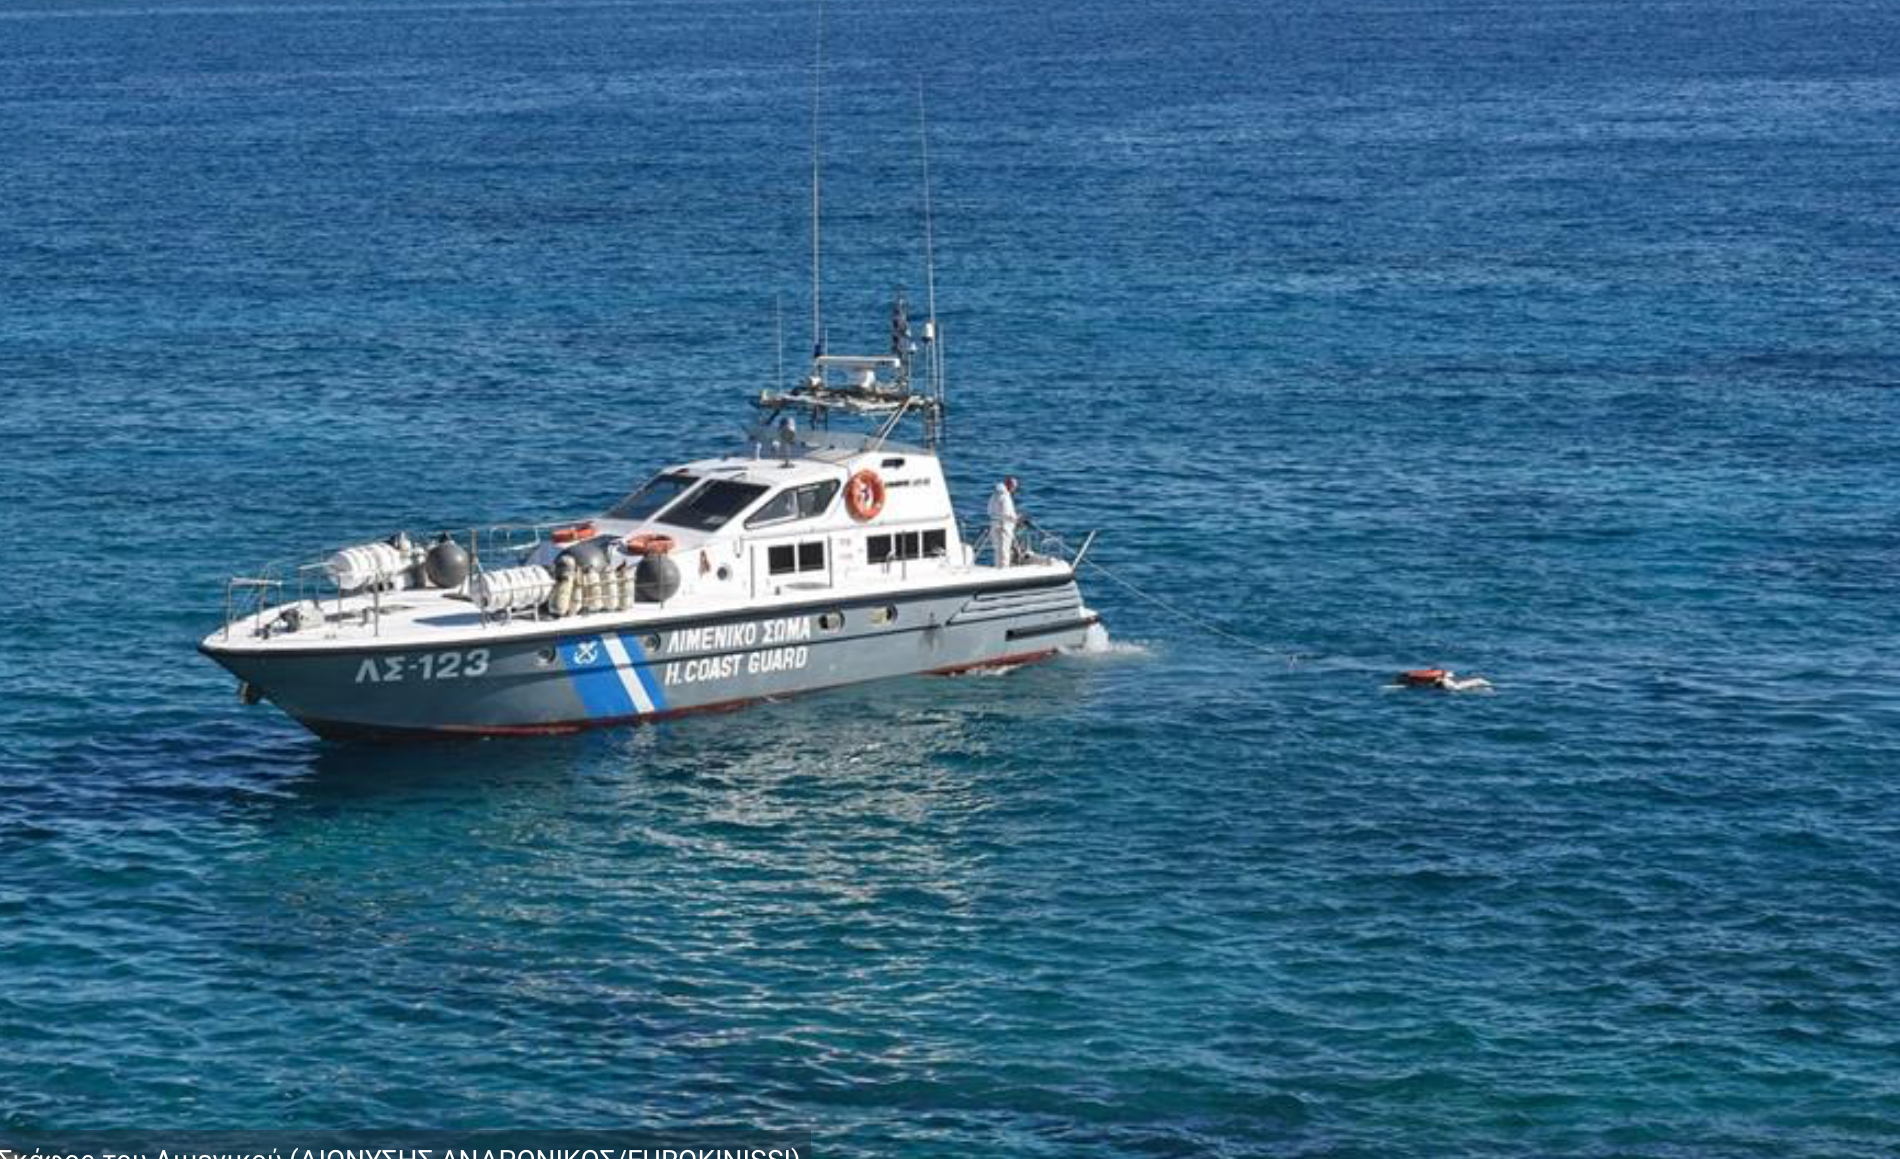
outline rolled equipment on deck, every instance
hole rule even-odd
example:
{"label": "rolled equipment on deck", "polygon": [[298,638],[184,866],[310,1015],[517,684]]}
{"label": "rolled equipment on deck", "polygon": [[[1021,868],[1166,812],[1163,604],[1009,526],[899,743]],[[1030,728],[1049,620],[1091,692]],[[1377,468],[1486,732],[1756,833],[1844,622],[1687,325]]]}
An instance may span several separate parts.
{"label": "rolled equipment on deck", "polygon": [[537,564],[482,572],[470,585],[470,598],[484,613],[499,613],[530,610],[539,606],[547,600],[555,585],[554,577],[547,569]]}
{"label": "rolled equipment on deck", "polygon": [[378,583],[387,584],[399,577],[410,565],[409,554],[386,542],[376,542],[343,549],[332,555],[325,563],[325,571],[344,594],[352,593]]}

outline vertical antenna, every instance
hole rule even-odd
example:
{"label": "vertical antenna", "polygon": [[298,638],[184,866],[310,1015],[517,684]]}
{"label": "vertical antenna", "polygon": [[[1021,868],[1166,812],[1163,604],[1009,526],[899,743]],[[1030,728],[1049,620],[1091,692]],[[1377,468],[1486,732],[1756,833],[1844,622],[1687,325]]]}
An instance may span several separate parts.
{"label": "vertical antenna", "polygon": [[934,274],[934,219],[929,166],[928,131],[923,77],[920,73],[917,87],[919,120],[921,169],[925,234],[927,299],[926,346],[933,392],[938,405],[937,422],[942,423],[942,405],[944,394],[943,352],[936,310]]}
{"label": "vertical antenna", "polygon": [[824,338],[822,316],[820,118],[821,79],[823,66],[823,0],[817,0],[815,5],[816,19],[814,65],[812,84],[811,229],[812,257],[812,336],[814,357],[824,351]]}
{"label": "vertical antenna", "polygon": [[934,288],[934,231],[929,166],[928,137],[924,95],[924,83],[921,74],[918,79],[918,98],[925,234],[927,291],[927,317],[933,337],[936,327],[936,308]]}

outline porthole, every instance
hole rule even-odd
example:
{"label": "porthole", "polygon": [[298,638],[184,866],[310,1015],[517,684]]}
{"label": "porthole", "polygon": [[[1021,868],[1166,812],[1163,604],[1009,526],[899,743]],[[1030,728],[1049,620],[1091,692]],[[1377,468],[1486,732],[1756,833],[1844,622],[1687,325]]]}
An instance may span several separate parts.
{"label": "porthole", "polygon": [[536,654],[537,662],[544,667],[554,664],[557,654],[556,648],[548,646],[538,650]]}
{"label": "porthole", "polygon": [[869,614],[869,620],[873,625],[882,626],[893,623],[897,618],[897,609],[892,605],[872,609]]}
{"label": "porthole", "polygon": [[662,641],[660,636],[656,634],[648,634],[642,638],[642,645],[645,651],[650,654],[660,652],[662,645]]}
{"label": "porthole", "polygon": [[844,614],[840,611],[831,611],[821,614],[817,619],[817,625],[820,630],[828,632],[834,632],[839,630],[843,627],[845,620]]}
{"label": "porthole", "polygon": [[731,578],[731,570],[729,566],[723,564],[717,568],[716,576],[718,580],[722,582],[727,581]]}

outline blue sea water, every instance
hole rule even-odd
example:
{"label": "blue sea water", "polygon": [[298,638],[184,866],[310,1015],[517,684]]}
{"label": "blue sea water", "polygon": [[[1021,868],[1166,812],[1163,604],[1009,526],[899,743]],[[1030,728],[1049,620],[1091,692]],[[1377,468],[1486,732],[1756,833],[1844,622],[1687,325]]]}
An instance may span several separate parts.
{"label": "blue sea water", "polygon": [[[775,309],[805,348],[812,7],[796,2],[11,0],[0,17],[0,1053],[0,1129],[723,1124],[809,1129],[827,1155],[1893,1155],[1900,1127],[1900,7],[1870,0],[831,1],[826,6],[827,311],[834,347],[878,343],[892,288],[922,292],[915,84],[927,86],[957,483],[971,513],[1004,470],[1045,524],[1103,531],[1097,557],[1117,575],[1271,652],[1206,633],[1098,574],[1086,587],[1120,646],[999,677],[888,683],[720,716],[566,739],[388,750],[325,746],[266,708],[245,709],[192,643],[217,624],[224,575],[392,531],[590,510],[664,461],[721,448],[776,365]],[[1385,693],[1391,671],[1429,663],[1488,674],[1495,696]]]}

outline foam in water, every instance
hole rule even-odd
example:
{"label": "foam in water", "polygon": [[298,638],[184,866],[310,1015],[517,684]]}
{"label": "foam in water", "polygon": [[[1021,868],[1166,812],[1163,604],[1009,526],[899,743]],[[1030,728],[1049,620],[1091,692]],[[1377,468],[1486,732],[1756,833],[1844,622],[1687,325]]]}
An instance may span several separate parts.
{"label": "foam in water", "polygon": [[1081,645],[1063,651],[1068,655],[1095,657],[1151,656],[1151,649],[1139,643],[1112,640],[1106,626],[1098,622],[1089,628]]}

